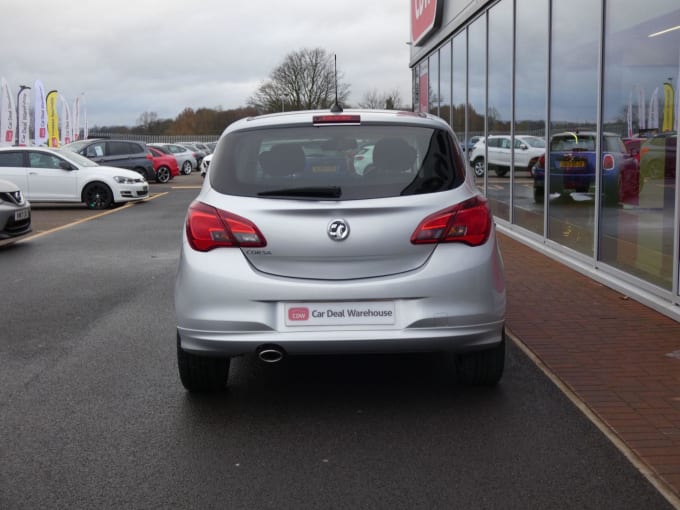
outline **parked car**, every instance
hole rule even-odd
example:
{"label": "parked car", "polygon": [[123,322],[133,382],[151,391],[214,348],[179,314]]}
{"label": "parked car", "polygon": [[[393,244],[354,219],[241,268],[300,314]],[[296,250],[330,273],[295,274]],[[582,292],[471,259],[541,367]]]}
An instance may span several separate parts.
{"label": "parked car", "polygon": [[137,172],[119,167],[102,166],[79,154],[68,150],[32,146],[30,147],[0,147],[0,178],[14,183],[28,200],[32,202],[84,202],[89,209],[106,209],[114,204],[132,201],[137,201],[147,198],[149,189],[146,179]]}
{"label": "parked car", "polygon": [[[589,192],[596,182],[596,149],[597,133],[593,131],[576,131],[558,133],[552,136],[550,144],[550,185],[549,192],[563,194],[566,190],[584,193]],[[601,161],[603,201],[609,205],[635,200],[639,197],[640,185],[640,171],[636,158],[630,154],[619,135],[605,132],[602,136],[602,157]],[[532,169],[534,181],[534,198],[537,203],[542,203],[544,199],[546,157],[542,156]]]}
{"label": "parked car", "polygon": [[142,175],[148,181],[156,180],[156,176],[151,155],[146,144],[142,142],[123,140],[95,139],[88,139],[74,142],[64,145],[63,149],[74,152],[86,157],[99,164],[132,170]]}
{"label": "parked car", "polygon": [[[513,145],[511,135],[491,135],[487,139],[481,138],[475,145],[470,153],[469,160],[477,177],[484,176],[485,167],[493,168],[498,176],[505,176],[510,171],[512,150]],[[514,142],[514,165],[516,169],[524,169],[529,171],[538,159],[545,151],[545,143],[543,139],[535,136],[521,135],[516,135]],[[488,145],[488,164],[485,164],[485,149]]]}
{"label": "parked car", "polygon": [[[464,157],[448,124],[435,116],[405,115],[401,112],[354,110],[341,113],[323,111],[299,112],[253,117],[230,124],[222,135],[200,193],[187,210],[175,287],[178,368],[182,384],[190,391],[222,390],[226,385],[232,356],[255,354],[264,362],[276,362],[286,355],[428,351],[453,351],[458,380],[472,384],[496,384],[503,374],[505,345],[504,326],[506,300],[503,268],[490,208],[467,171]],[[373,163],[359,176],[351,168],[352,157],[361,142],[373,145]]]}
{"label": "parked car", "polygon": [[155,147],[149,146],[148,148],[152,155],[152,160],[156,176],[156,181],[160,183],[166,183],[180,174],[179,166],[176,158],[172,155],[167,154]]}
{"label": "parked car", "polygon": [[365,145],[358,150],[354,157],[354,163],[353,161],[355,172],[360,175],[363,175],[365,169],[368,165],[372,164],[373,157],[373,153],[374,145],[370,144],[369,145]]}
{"label": "parked car", "polygon": [[209,154],[202,160],[200,168],[200,174],[204,179],[207,174],[211,160],[212,160],[213,154],[211,154],[213,153]]}
{"label": "parked car", "polygon": [[472,150],[477,143],[478,142],[484,138],[481,136],[472,136],[468,140],[463,142],[461,145],[462,150],[468,153]]}
{"label": "parked car", "polygon": [[202,160],[208,153],[202,149],[198,148],[198,146],[194,143],[190,143],[182,142],[178,144],[188,149],[193,152],[194,157],[196,160],[196,168],[200,168]]}
{"label": "parked car", "polygon": [[643,181],[649,179],[675,179],[676,173],[677,132],[664,132],[646,140],[641,146],[640,151],[640,170]]}
{"label": "parked car", "polygon": [[156,147],[165,152],[172,155],[176,158],[182,174],[187,175],[191,174],[192,171],[197,168],[197,161],[193,151],[179,144],[165,143],[152,143],[151,146]]}
{"label": "parked car", "polygon": [[32,231],[31,226],[31,211],[30,202],[26,200],[22,192],[14,182],[0,179],[0,246],[4,246],[15,242],[24,237]]}

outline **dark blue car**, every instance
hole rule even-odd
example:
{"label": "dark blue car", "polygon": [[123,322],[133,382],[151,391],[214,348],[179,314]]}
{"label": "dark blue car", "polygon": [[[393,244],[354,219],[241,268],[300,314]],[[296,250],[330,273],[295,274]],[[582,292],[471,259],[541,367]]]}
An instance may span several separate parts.
{"label": "dark blue car", "polygon": [[[596,149],[597,133],[593,131],[577,131],[571,132],[562,132],[552,136],[549,149],[550,173],[550,194],[573,191],[587,194],[595,185],[596,171]],[[604,202],[612,205],[629,200],[639,194],[639,166],[636,159],[628,152],[620,136],[613,133],[603,133],[602,138],[602,190]],[[532,170],[534,181],[534,198],[537,203],[542,203],[544,199],[545,177],[545,154],[539,160]]]}

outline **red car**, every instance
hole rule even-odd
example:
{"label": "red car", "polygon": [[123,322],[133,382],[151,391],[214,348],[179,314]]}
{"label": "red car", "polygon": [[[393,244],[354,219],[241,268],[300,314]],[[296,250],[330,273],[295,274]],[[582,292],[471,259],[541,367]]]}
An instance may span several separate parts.
{"label": "red car", "polygon": [[149,151],[151,152],[154,169],[156,173],[156,181],[160,183],[166,183],[173,178],[180,174],[179,167],[175,157],[164,153],[158,149],[152,146],[148,146]]}

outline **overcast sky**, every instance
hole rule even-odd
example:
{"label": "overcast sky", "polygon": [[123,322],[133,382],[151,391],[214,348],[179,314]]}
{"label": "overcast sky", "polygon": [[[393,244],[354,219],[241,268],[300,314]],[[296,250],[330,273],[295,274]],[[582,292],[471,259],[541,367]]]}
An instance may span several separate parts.
{"label": "overcast sky", "polygon": [[0,76],[6,79],[15,97],[20,85],[31,85],[41,79],[46,91],[57,89],[71,105],[77,95],[84,92],[89,126],[135,125],[142,112],[155,112],[159,118],[174,118],[186,107],[231,109],[246,105],[248,99],[290,52],[319,47],[337,56],[338,68],[351,88],[349,102],[357,104],[368,91],[388,92],[398,88],[403,102],[411,104],[409,57],[409,0],[245,0],[200,0],[195,2],[172,0],[121,0],[102,2],[32,0],[28,2],[10,0],[3,4],[0,43]]}

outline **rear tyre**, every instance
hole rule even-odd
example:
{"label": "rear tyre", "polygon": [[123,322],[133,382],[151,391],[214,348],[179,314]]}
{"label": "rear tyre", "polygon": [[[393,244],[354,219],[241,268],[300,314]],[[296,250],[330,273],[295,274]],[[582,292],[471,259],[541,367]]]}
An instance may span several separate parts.
{"label": "rear tyre", "polygon": [[171,177],[170,169],[165,166],[163,166],[158,169],[156,176],[156,181],[160,183],[168,183]]}
{"label": "rear tyre", "polygon": [[89,209],[97,209],[97,210],[110,208],[113,202],[113,195],[111,189],[106,184],[98,182],[92,182],[85,187],[83,191],[82,198],[83,201]]}
{"label": "rear tyre", "polygon": [[475,176],[479,177],[483,177],[483,176],[485,172],[485,165],[483,157],[479,157],[474,160],[473,165]]}
{"label": "rear tyre", "polygon": [[179,374],[183,385],[189,392],[214,392],[226,390],[227,381],[229,372],[230,362],[230,357],[216,357],[200,356],[189,353],[185,351],[181,348],[179,335],[177,335],[177,354]]}
{"label": "rear tyre", "polygon": [[455,359],[456,361],[456,376],[458,381],[463,384],[470,385],[478,385],[491,386],[497,384],[500,380],[504,372],[505,354],[505,332],[503,331],[502,341],[497,345],[489,349],[458,354]]}
{"label": "rear tyre", "polygon": [[181,170],[184,175],[187,175],[191,174],[192,170],[192,165],[190,161],[185,161],[182,165]]}
{"label": "rear tyre", "polygon": [[537,203],[541,203],[541,205],[544,201],[544,188],[542,187],[534,187],[534,202]]}

